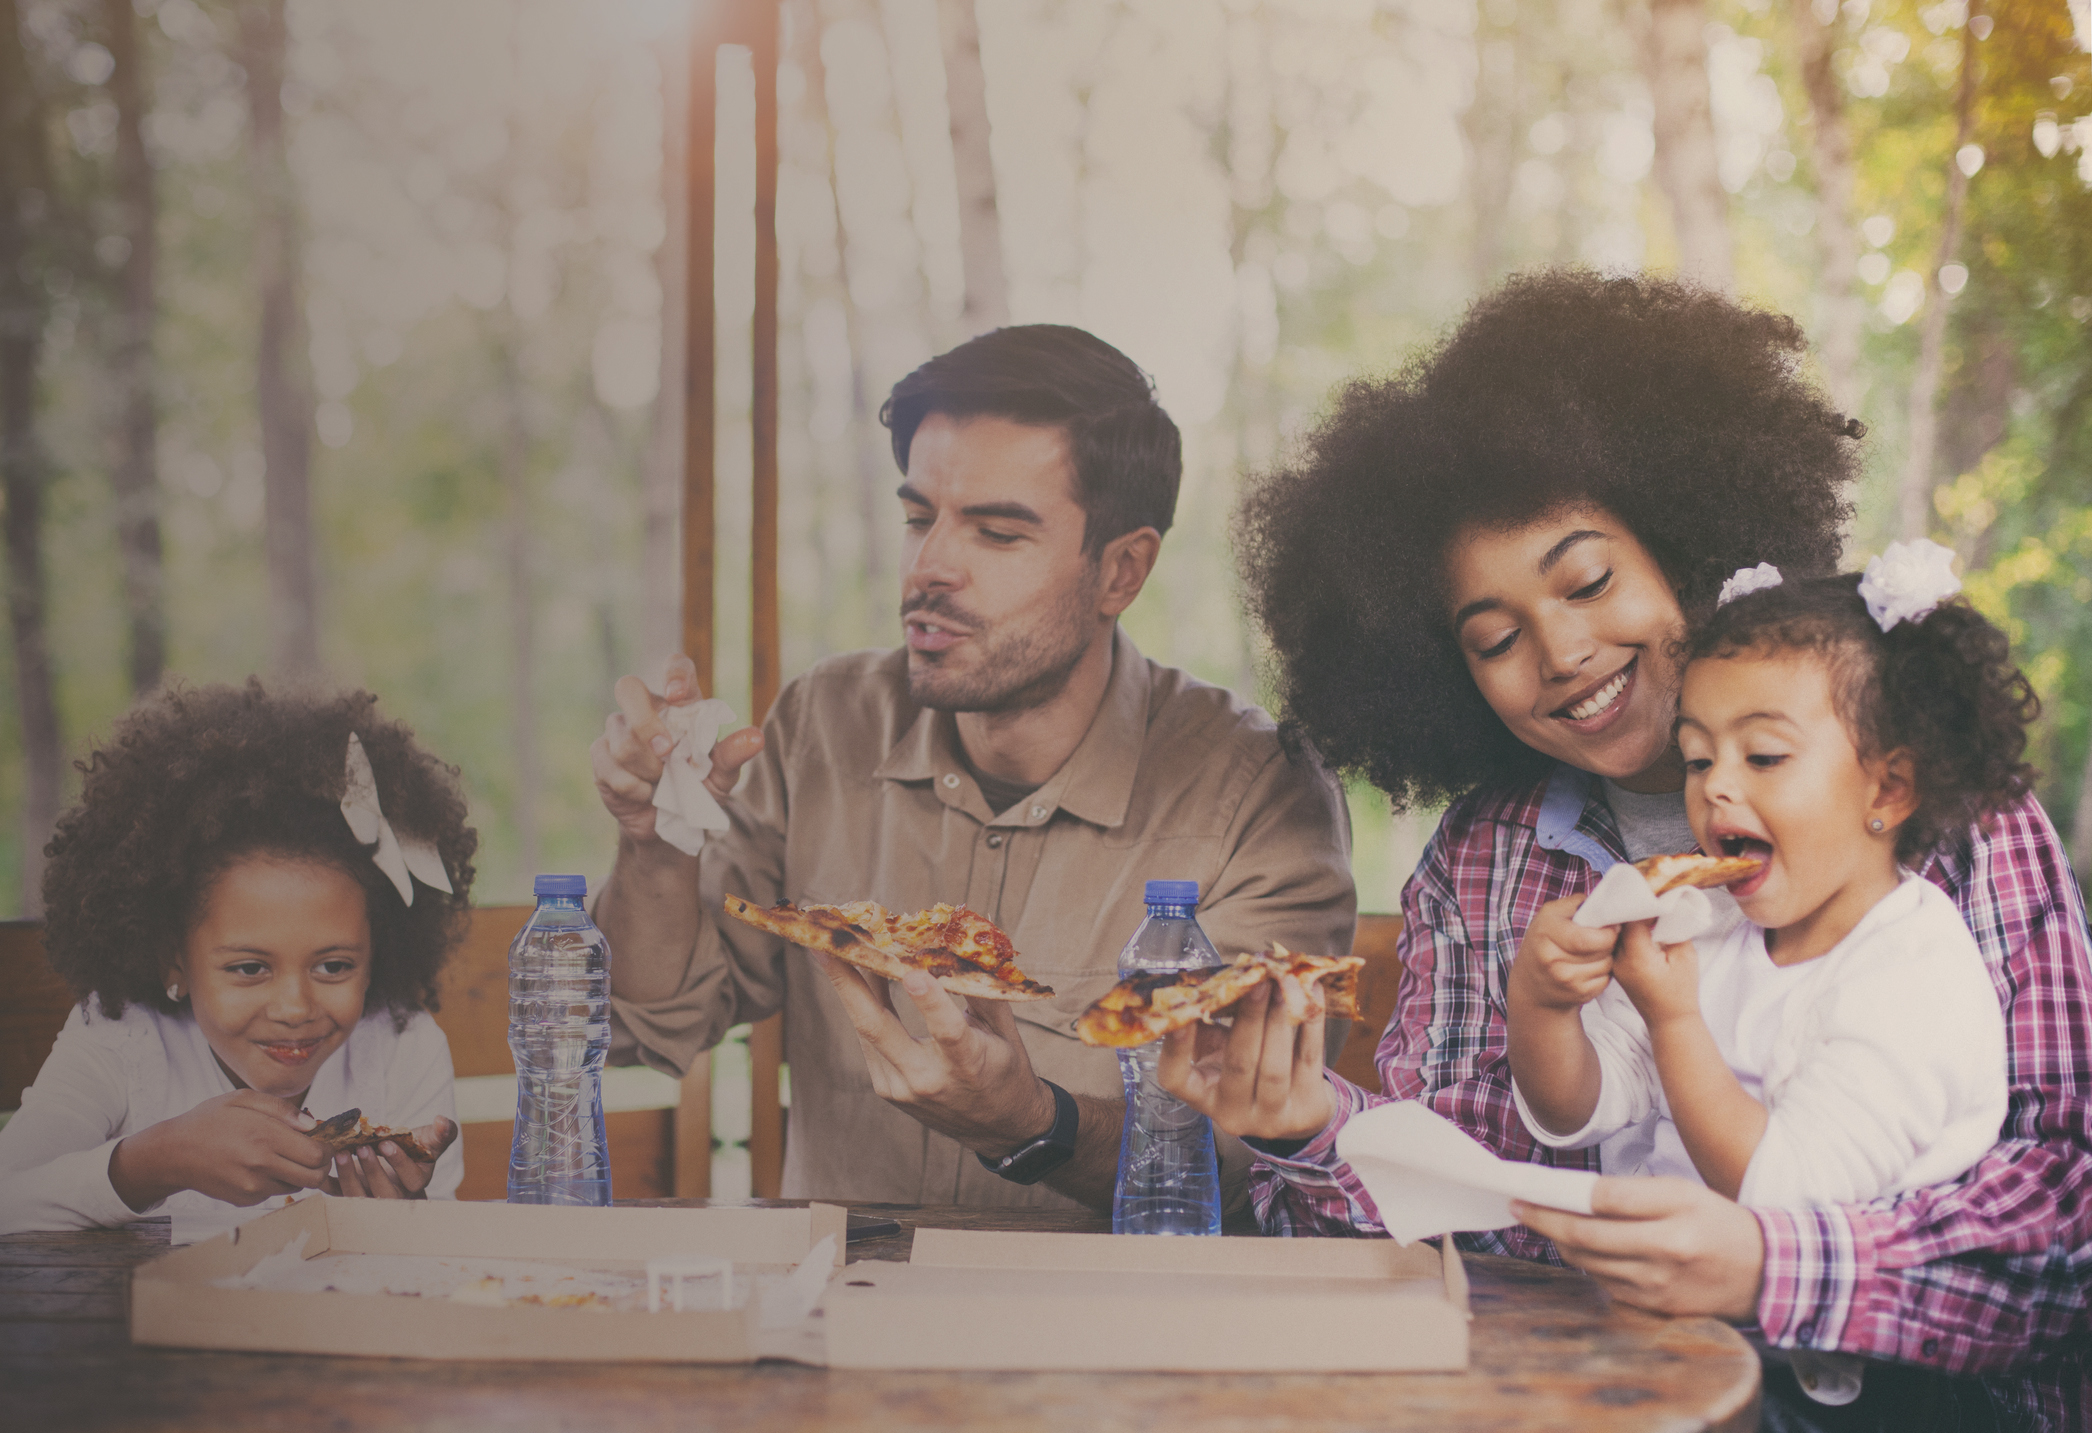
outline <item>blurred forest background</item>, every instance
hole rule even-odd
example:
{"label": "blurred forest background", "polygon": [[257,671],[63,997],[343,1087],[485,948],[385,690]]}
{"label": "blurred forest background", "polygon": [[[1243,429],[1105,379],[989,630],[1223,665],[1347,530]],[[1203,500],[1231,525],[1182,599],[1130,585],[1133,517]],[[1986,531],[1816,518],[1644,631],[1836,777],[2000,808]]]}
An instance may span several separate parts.
{"label": "blurred forest background", "polygon": [[[784,0],[780,193],[784,670],[896,636],[897,481],[875,412],[889,384],[928,355],[1002,321],[1083,324],[1149,367],[1187,439],[1187,480],[1159,572],[1126,624],[1147,654],[1241,689],[1257,688],[1257,643],[1240,618],[1225,527],[1241,473],[1268,463],[1345,375],[1393,369],[1503,274],[1540,263],[1680,270],[1800,317],[1817,345],[1819,379],[1870,427],[1870,470],[1850,558],[1924,531],[1959,548],[1976,601],[2009,627],[2047,705],[2035,742],[2045,798],[2083,864],[2092,848],[2092,5],[2078,0],[1206,0]],[[655,670],[676,640],[683,112],[691,5],[663,0],[0,0],[0,442],[10,634],[0,665],[0,914],[33,913],[40,848],[84,753],[138,693],[170,679],[364,683],[465,774],[482,845],[480,900],[525,900],[533,870],[603,871],[613,846],[585,761],[619,673]],[[753,79],[745,51],[721,57],[719,694],[748,710],[748,320],[753,301]],[[1393,821],[1365,790],[1354,794],[1362,904],[1389,910],[1430,817]]]}

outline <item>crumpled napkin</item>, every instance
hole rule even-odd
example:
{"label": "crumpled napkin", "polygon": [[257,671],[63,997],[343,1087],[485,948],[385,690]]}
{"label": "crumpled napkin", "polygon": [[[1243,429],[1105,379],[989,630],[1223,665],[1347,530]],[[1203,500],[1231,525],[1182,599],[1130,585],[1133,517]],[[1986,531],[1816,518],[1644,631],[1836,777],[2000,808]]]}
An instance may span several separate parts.
{"label": "crumpled napkin", "polygon": [[705,784],[713,766],[709,754],[721,726],[736,719],[730,705],[719,699],[706,699],[690,704],[669,707],[660,714],[674,742],[654,794],[657,833],[677,849],[693,857],[701,851],[708,831],[727,830],[731,822]]}
{"label": "crumpled napkin", "polygon": [[1692,886],[1676,887],[1658,896],[1651,888],[1647,878],[1628,861],[1613,864],[1573,916],[1574,923],[1589,928],[1609,927],[1640,920],[1655,919],[1654,938],[1663,945],[1677,944],[1698,937],[1714,924],[1716,912],[1706,891]]}
{"label": "crumpled napkin", "polygon": [[1597,1174],[1499,1158],[1421,1102],[1385,1104],[1351,1117],[1337,1135],[1337,1152],[1357,1175],[1377,1207],[1383,1227],[1399,1244],[1453,1232],[1494,1230],[1518,1223],[1509,1206],[1511,1198],[1581,1214],[1592,1214],[1591,1195]]}

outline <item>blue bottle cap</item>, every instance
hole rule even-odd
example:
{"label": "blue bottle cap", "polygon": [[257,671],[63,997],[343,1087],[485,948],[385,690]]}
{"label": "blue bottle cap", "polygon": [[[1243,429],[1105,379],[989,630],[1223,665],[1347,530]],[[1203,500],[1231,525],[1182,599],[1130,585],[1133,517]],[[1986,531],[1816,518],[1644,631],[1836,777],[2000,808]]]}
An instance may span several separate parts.
{"label": "blue bottle cap", "polygon": [[1181,880],[1149,880],[1145,886],[1145,903],[1151,905],[1196,905],[1199,889],[1197,881]]}
{"label": "blue bottle cap", "polygon": [[586,877],[581,875],[541,874],[534,879],[534,892],[535,896],[585,897],[587,889]]}

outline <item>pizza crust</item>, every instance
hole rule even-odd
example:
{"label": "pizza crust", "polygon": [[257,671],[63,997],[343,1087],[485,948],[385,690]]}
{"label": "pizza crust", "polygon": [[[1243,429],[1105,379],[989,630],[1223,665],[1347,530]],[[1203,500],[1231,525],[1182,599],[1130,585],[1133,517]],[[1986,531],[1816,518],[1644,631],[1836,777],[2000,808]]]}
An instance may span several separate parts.
{"label": "pizza crust", "polygon": [[809,949],[820,950],[887,979],[898,980],[914,969],[930,975],[942,988],[967,997],[1016,1002],[1053,998],[1054,990],[1024,976],[1016,964],[1017,954],[1007,935],[986,918],[965,907],[942,904],[908,915],[893,915],[874,902],[799,906],[787,901],[763,908],[731,893],[724,898],[725,913],[745,923]]}
{"label": "pizza crust", "polygon": [[[320,1123],[314,1130],[304,1132],[321,1145],[330,1156],[391,1141],[412,1158],[423,1163],[434,1163],[439,1156],[424,1147],[412,1133],[371,1125],[358,1108],[353,1108]],[[300,1111],[310,1116],[311,1111]]]}
{"label": "pizza crust", "polygon": [[1765,863],[1754,857],[1715,857],[1694,852],[1652,856],[1634,863],[1657,895],[1682,886],[1706,888],[1726,886],[1756,874]]}

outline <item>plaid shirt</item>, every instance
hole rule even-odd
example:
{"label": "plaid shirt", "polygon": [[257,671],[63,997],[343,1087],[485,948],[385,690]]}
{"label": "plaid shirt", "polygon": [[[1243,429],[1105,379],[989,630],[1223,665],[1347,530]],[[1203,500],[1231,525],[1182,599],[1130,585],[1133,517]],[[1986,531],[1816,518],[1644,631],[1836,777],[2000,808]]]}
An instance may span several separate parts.
{"label": "plaid shirt", "polygon": [[[2092,947],[2080,892],[2050,821],[2031,796],[1928,859],[1921,872],[1953,898],[1984,954],[2007,1019],[2010,1105],[1999,1143],[1961,1179],[1889,1200],[1808,1210],[1755,1210],[1766,1240],[1758,1323],[1773,1345],[1831,1350],[1974,1375],[2006,1425],[2079,1428],[2092,1413],[2092,1317],[2085,1280],[2092,1275]],[[1550,1150],[1531,1139],[1513,1104],[1505,1034],[1506,980],[1526,927],[1543,902],[1586,892],[1625,853],[1595,780],[1564,766],[1545,786],[1510,796],[1468,796],[1449,810],[1404,892],[1400,955],[1406,969],[1393,1018],[1376,1052],[1386,1096],[1329,1076],[1339,1102],[1333,1123],[1292,1158],[1261,1157],[1251,1181],[1260,1222],[1277,1234],[1342,1234],[1380,1230],[1372,1200],[1334,1152],[1336,1133],[1353,1113],[1390,1100],[1421,1100],[1505,1158],[1596,1170],[1599,1150]],[[1560,1262],[1550,1242],[1521,1227],[1459,1238],[1464,1249]]]}

